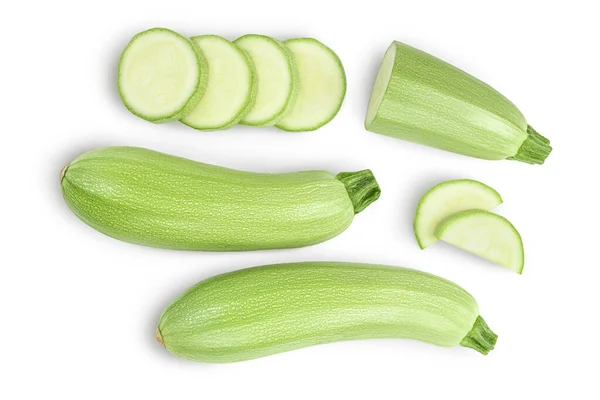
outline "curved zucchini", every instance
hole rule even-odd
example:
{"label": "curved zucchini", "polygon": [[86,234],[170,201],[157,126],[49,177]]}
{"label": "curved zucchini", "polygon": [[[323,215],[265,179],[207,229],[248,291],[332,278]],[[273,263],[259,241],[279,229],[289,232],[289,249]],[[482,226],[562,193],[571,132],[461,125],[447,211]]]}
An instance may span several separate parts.
{"label": "curved zucchini", "polygon": [[431,55],[399,42],[393,42],[386,52],[376,79],[369,103],[364,127],[369,131],[469,156],[490,160],[512,159],[531,164],[542,164],[552,150],[549,140],[538,133],[529,125],[517,107],[502,95],[486,84],[461,70]]}
{"label": "curved zucchini", "polygon": [[328,262],[308,262],[265,266],[245,269],[213,277],[201,282],[184,293],[163,312],[156,333],[157,338],[169,351],[178,356],[196,361],[220,363],[242,361],[309,346],[345,340],[377,338],[410,338],[446,347],[461,346],[473,348],[485,355],[493,349],[497,338],[479,315],[478,305],[471,295],[456,284],[431,274],[404,268],[364,264]]}
{"label": "curved zucchini", "polygon": [[106,235],[128,242],[160,248],[213,251],[236,251],[302,247],[322,242],[340,234],[351,224],[354,216],[379,197],[380,191],[375,179],[369,170],[334,175],[324,171],[312,171],[278,174],[265,174],[239,171],[201,163],[141,148],[127,147],[108,147],[87,152],[68,165],[61,174],[63,196],[74,213],[87,224]]}

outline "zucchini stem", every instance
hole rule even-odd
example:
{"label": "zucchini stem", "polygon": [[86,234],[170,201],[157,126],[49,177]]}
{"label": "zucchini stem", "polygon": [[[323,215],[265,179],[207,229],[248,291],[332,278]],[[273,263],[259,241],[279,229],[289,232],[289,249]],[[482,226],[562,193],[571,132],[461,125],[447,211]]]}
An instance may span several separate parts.
{"label": "zucchini stem", "polygon": [[530,126],[528,124],[527,129],[527,136],[516,155],[507,159],[515,160],[531,164],[543,164],[545,160],[552,150],[552,148],[548,139],[541,135]]}
{"label": "zucchini stem", "polygon": [[365,170],[354,172],[342,172],[337,175],[337,179],[341,181],[345,186],[354,207],[355,214],[359,213],[380,197],[381,190],[371,170]]}
{"label": "zucchini stem", "polygon": [[470,332],[461,340],[460,345],[466,347],[474,349],[482,354],[487,355],[490,351],[494,349],[498,336],[490,329],[482,317],[478,316]]}

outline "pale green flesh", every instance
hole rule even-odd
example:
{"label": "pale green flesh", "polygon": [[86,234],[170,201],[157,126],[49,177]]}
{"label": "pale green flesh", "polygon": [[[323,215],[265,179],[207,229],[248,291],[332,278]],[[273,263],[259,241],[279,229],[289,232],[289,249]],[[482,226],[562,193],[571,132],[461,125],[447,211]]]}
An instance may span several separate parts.
{"label": "pale green flesh", "polygon": [[527,124],[521,112],[508,100],[489,86],[455,67],[426,53],[395,41],[387,51],[376,80],[367,111],[365,128],[370,131],[465,155],[486,159],[497,160],[515,156],[527,137]]}
{"label": "pale green flesh", "polygon": [[257,81],[256,99],[253,106],[240,123],[253,126],[272,126],[293,107],[298,94],[299,84],[297,67],[294,58],[284,45],[275,39],[260,35],[245,35],[235,40],[234,44],[246,51],[254,63]]}
{"label": "pale green flesh", "polygon": [[520,274],[524,265],[524,252],[522,240],[518,232],[510,222],[501,216],[482,210],[471,210],[459,213],[449,217],[439,225],[436,234],[441,240],[493,262],[515,271]]}
{"label": "pale green flesh", "polygon": [[300,83],[300,90],[294,106],[276,125],[277,128],[288,131],[311,131],[321,127],[333,119],[341,107],[346,91],[346,76],[340,60],[333,51],[315,39],[292,39],[284,42],[285,46],[292,52],[297,63]]}
{"label": "pale green flesh", "polygon": [[69,164],[62,179],[63,196],[73,212],[88,225],[105,234],[124,241],[155,247],[187,250],[236,251],[300,247],[315,244],[330,239],[345,230],[352,222],[355,212],[346,187],[336,176],[324,171],[310,171],[280,174],[264,174],[239,171],[192,161],[140,148],[124,147],[110,147],[87,152]]}
{"label": "pale green flesh", "polygon": [[141,33],[135,36],[124,51],[119,62],[118,87],[120,95],[127,108],[136,115],[152,122],[165,122],[179,119],[184,116],[197,104],[203,93],[205,86],[206,65],[201,52],[187,39],[172,31],[161,28],[155,28]]}
{"label": "pale green flesh", "polygon": [[256,358],[309,346],[346,340],[385,338],[409,338],[448,347],[458,345],[469,332],[479,314],[478,305],[471,295],[455,284],[442,278],[415,270],[377,265],[328,262],[309,262],[258,267],[241,270],[207,279],[186,292],[165,310],[159,323],[158,332],[167,349],[178,356],[202,362],[234,362]]}
{"label": "pale green flesh", "polygon": [[423,249],[438,240],[435,234],[438,226],[443,220],[450,216],[459,212],[473,209],[490,210],[496,207],[502,203],[502,199],[498,192],[483,183],[473,180],[463,179],[443,182],[435,186],[426,193],[421,200],[418,205],[414,221],[414,233],[421,249]]}
{"label": "pale green flesh", "polygon": [[191,38],[203,52],[208,64],[208,84],[204,95],[197,105],[181,122],[198,130],[213,130],[226,129],[238,123],[251,108],[255,98],[256,88],[254,69],[252,62],[246,54],[234,44],[224,38],[214,35],[206,35]]}
{"label": "pale green flesh", "polygon": [[375,83],[369,100],[365,126],[369,127],[376,116],[387,89],[389,81],[391,77],[394,65],[396,52],[396,46],[391,46],[386,52],[382,61],[380,68],[376,77]]}

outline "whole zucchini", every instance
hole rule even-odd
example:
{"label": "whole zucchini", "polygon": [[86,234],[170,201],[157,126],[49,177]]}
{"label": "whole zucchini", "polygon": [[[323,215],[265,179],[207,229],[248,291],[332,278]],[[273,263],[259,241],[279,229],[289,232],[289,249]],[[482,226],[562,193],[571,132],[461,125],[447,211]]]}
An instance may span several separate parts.
{"label": "whole zucchini", "polygon": [[106,235],[128,242],[149,246],[172,249],[215,251],[235,251],[301,247],[323,242],[343,232],[351,223],[354,216],[379,197],[380,190],[370,170],[335,175],[324,171],[311,171],[277,174],[264,174],[239,171],[196,162],[141,148],[127,147],[107,147],[87,152],[65,167],[61,173],[63,196],[74,213],[87,224]]}
{"label": "whole zucchini", "polygon": [[535,131],[526,121],[519,109],[505,97],[486,84],[463,71],[431,55],[402,43],[395,41],[390,45],[381,64],[370,99],[364,127],[369,131],[469,156],[490,160],[510,159],[532,164],[542,164],[552,150],[549,140]]}
{"label": "whole zucchini", "polygon": [[377,338],[409,338],[447,347],[459,345],[472,348],[484,354],[493,349],[497,338],[479,315],[478,305],[471,295],[454,283],[430,274],[410,269],[377,265],[333,262],[309,262],[255,267],[219,275],[200,282],[182,295],[163,312],[156,334],[158,340],[171,352],[181,357],[197,361],[225,363],[252,359],[308,346],[346,340]]}

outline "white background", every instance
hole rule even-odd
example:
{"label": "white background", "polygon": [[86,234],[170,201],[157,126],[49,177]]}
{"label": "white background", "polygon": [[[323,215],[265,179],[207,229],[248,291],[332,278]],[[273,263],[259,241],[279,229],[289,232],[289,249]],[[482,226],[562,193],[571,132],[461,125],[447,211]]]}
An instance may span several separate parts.
{"label": "white background", "polygon": [[[322,0],[284,1],[63,1],[3,2],[0,28],[2,35],[0,100],[2,104],[2,258],[0,270],[1,399],[235,399],[403,398],[512,399],[557,398],[598,399],[600,263],[598,249],[598,163],[600,144],[599,25],[596,1],[392,1],[338,2]],[[408,266],[438,274],[461,284],[477,298],[483,316],[500,337],[496,349],[486,357],[465,348],[446,349],[407,340],[361,341],[320,346],[247,362],[225,365],[198,364],[174,357],[155,341],[154,332],[160,312],[180,291],[211,275],[239,268],[270,263],[306,260],[348,260]],[[372,168],[383,190],[381,198],[358,216],[347,231],[327,243],[303,249],[230,254],[179,252],[139,247],[103,236],[76,219],[62,199],[58,176],[62,166],[89,149],[111,145],[135,145],[234,168],[267,172],[324,169],[335,172]],[[153,125],[130,114],[120,102],[115,86],[116,64],[121,51],[135,32],[162,25],[188,35],[215,33],[231,39],[246,33],[260,33],[282,38],[314,36],[335,50],[345,65],[348,81],[347,97],[339,115],[329,125],[313,133],[287,133],[271,129],[235,128],[225,132],[199,133],[179,124]],[[390,42],[396,38],[451,62],[490,84],[517,104],[532,126],[551,140],[554,150],[544,166],[532,166],[512,161],[484,162],[365,132],[362,124],[377,65]],[[452,178],[475,178],[496,188],[506,201],[497,211],[511,220],[525,239],[526,265],[522,276],[439,243],[421,252],[412,234],[412,218],[418,198],[435,183]]]}

